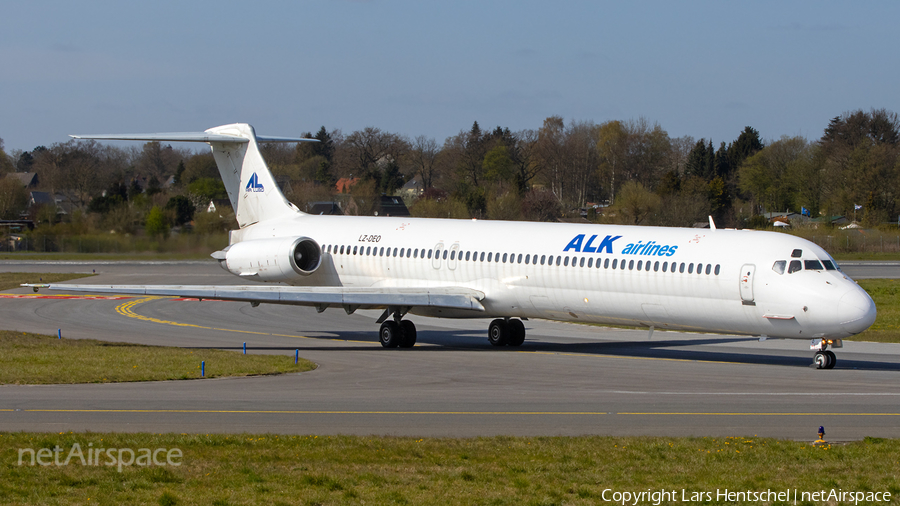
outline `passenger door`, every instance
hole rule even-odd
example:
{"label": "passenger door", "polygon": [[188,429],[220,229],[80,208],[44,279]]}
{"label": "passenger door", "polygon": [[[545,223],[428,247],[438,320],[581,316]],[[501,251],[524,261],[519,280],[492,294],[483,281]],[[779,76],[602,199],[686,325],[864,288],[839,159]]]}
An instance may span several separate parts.
{"label": "passenger door", "polygon": [[742,301],[744,305],[755,305],[753,289],[753,283],[755,271],[755,265],[751,264],[746,264],[742,266],[740,276],[740,293]]}

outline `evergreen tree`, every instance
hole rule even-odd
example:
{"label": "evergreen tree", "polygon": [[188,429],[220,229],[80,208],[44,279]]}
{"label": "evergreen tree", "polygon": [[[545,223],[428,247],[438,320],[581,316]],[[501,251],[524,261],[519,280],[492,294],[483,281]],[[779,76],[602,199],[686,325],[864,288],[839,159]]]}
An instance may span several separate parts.
{"label": "evergreen tree", "polygon": [[323,156],[329,163],[333,162],[334,151],[335,149],[333,140],[330,134],[326,130],[323,125],[318,132],[312,138],[319,140],[319,143],[310,143],[313,151],[313,156]]}
{"label": "evergreen tree", "polygon": [[746,159],[764,148],[764,144],[760,140],[758,131],[747,125],[737,139],[733,142],[729,148],[729,155],[731,159],[731,164],[732,170],[736,170]]}
{"label": "evergreen tree", "polygon": [[182,195],[176,195],[169,199],[165,206],[165,209],[174,211],[175,216],[174,221],[175,225],[182,225],[191,221],[193,218],[196,208],[190,199]]}
{"label": "evergreen tree", "polygon": [[182,184],[182,177],[185,170],[185,165],[183,160],[180,160],[175,173],[174,178],[174,182],[177,186]]}

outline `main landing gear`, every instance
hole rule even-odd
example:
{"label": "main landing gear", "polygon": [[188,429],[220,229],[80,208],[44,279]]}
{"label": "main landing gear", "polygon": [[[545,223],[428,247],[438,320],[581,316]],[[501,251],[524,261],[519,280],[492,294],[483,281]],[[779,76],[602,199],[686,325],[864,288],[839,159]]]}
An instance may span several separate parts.
{"label": "main landing gear", "polygon": [[413,322],[408,320],[400,320],[399,318],[394,320],[388,320],[383,322],[380,328],[379,335],[380,342],[384,348],[411,348],[416,344],[417,334],[416,328]]}
{"label": "main landing gear", "polygon": [[524,323],[518,319],[504,318],[506,319],[496,319],[491,322],[488,329],[488,338],[490,343],[495,346],[521,346],[524,342],[526,333]]}
{"label": "main landing gear", "polygon": [[830,345],[834,348],[838,348],[842,347],[842,339],[823,339],[813,339],[810,344],[810,348],[817,351],[814,357],[814,363],[817,369],[831,369],[835,367],[836,363],[836,357],[834,353],[826,348]]}
{"label": "main landing gear", "polygon": [[417,333],[416,328],[413,322],[402,319],[408,312],[412,308],[401,306],[389,306],[377,321],[377,323],[381,323],[379,334],[379,340],[384,348],[411,348],[415,345],[417,338]]}

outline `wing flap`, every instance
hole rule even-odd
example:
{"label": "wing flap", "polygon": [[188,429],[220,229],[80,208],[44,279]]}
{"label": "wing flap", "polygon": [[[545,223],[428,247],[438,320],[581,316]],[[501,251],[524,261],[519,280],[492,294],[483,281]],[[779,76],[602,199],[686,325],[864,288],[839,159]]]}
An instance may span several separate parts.
{"label": "wing flap", "polygon": [[485,311],[480,301],[484,299],[484,292],[461,287],[411,288],[365,288],[331,287],[264,286],[242,285],[101,285],[55,284],[43,285],[27,284],[22,286],[62,291],[160,296],[297,305],[312,306],[330,305],[337,306],[357,306],[363,308],[382,308],[390,306],[433,307]]}

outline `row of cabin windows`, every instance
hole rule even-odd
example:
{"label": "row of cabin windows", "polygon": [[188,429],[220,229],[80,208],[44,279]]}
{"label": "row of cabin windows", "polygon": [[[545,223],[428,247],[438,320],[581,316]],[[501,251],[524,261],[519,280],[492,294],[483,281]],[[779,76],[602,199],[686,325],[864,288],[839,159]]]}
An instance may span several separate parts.
{"label": "row of cabin windows", "polygon": [[[482,262],[532,264],[581,267],[628,270],[674,272],[693,274],[720,274],[720,265],[669,262],[617,259],[596,259],[587,257],[543,255],[515,254],[486,252],[446,250],[439,252],[443,260],[477,261]],[[368,256],[418,258],[433,259],[434,251],[415,248],[393,248],[377,247],[347,246],[329,245],[324,248],[328,254],[347,254]]]}

